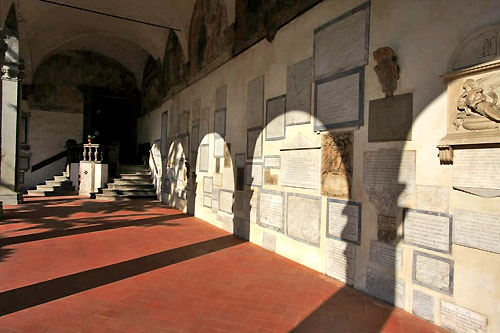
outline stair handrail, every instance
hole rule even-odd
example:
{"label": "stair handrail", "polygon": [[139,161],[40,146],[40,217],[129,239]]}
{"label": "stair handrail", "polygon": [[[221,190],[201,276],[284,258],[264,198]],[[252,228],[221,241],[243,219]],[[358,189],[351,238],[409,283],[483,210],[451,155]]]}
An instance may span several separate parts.
{"label": "stair handrail", "polygon": [[67,158],[69,163],[73,162],[75,156],[71,154],[74,153],[75,149],[81,148],[81,144],[77,145],[71,145],[67,147],[69,148],[52,156],[38,163],[33,165],[31,168],[31,172],[34,172],[47,166],[55,162],[56,162],[65,157]]}

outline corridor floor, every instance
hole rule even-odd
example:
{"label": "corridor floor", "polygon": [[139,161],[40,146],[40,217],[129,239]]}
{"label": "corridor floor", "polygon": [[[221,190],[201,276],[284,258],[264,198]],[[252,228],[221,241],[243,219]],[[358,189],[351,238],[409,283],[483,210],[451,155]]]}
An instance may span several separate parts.
{"label": "corridor floor", "polygon": [[319,332],[442,332],[440,328],[398,309],[393,308],[339,282],[250,243],[237,238],[198,219],[153,201],[116,202],[110,203],[72,197],[42,199],[29,199],[21,206],[5,206],[5,218],[0,223],[0,332],[276,332],[280,331]]}

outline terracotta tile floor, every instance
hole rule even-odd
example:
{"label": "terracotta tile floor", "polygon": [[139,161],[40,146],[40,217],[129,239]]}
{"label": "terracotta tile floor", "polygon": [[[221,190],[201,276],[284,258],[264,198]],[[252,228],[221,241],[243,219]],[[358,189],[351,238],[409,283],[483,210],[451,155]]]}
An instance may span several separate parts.
{"label": "terracotta tile floor", "polygon": [[0,224],[0,332],[267,332],[290,331],[318,332],[437,332],[441,329],[409,314],[377,301],[337,281],[235,237],[202,221],[155,202],[143,201],[110,203],[69,197],[53,199],[28,199],[26,205],[5,207],[5,218]]}

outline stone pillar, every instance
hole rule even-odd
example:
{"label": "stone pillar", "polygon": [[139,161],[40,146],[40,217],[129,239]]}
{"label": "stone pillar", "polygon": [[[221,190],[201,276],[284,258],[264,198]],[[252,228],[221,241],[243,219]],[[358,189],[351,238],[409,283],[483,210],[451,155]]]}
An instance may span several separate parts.
{"label": "stone pillar", "polygon": [[1,42],[7,43],[8,51],[2,63],[1,90],[1,140],[0,189],[0,200],[5,204],[14,205],[19,203],[17,189],[18,163],[17,159],[19,147],[18,128],[20,121],[19,101],[20,87],[20,79],[22,71],[22,64],[18,61],[19,57],[19,50],[17,38],[8,36]]}

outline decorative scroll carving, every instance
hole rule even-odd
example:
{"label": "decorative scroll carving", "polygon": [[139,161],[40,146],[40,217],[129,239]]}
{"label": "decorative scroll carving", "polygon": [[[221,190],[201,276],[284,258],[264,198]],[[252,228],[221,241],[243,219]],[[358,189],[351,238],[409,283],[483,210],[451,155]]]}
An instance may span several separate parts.
{"label": "decorative scroll carving", "polygon": [[394,51],[389,47],[381,47],[373,52],[373,56],[377,64],[374,68],[377,75],[383,91],[386,97],[392,97],[394,92],[397,87],[397,81],[399,78],[399,68],[396,62],[396,56]]}
{"label": "decorative scroll carving", "polygon": [[184,61],[184,57],[182,48],[177,36],[175,32],[171,31],[169,35],[167,40],[164,58],[163,73],[163,87],[165,92],[169,92],[172,88],[184,82],[185,78],[185,73],[183,67]]}

